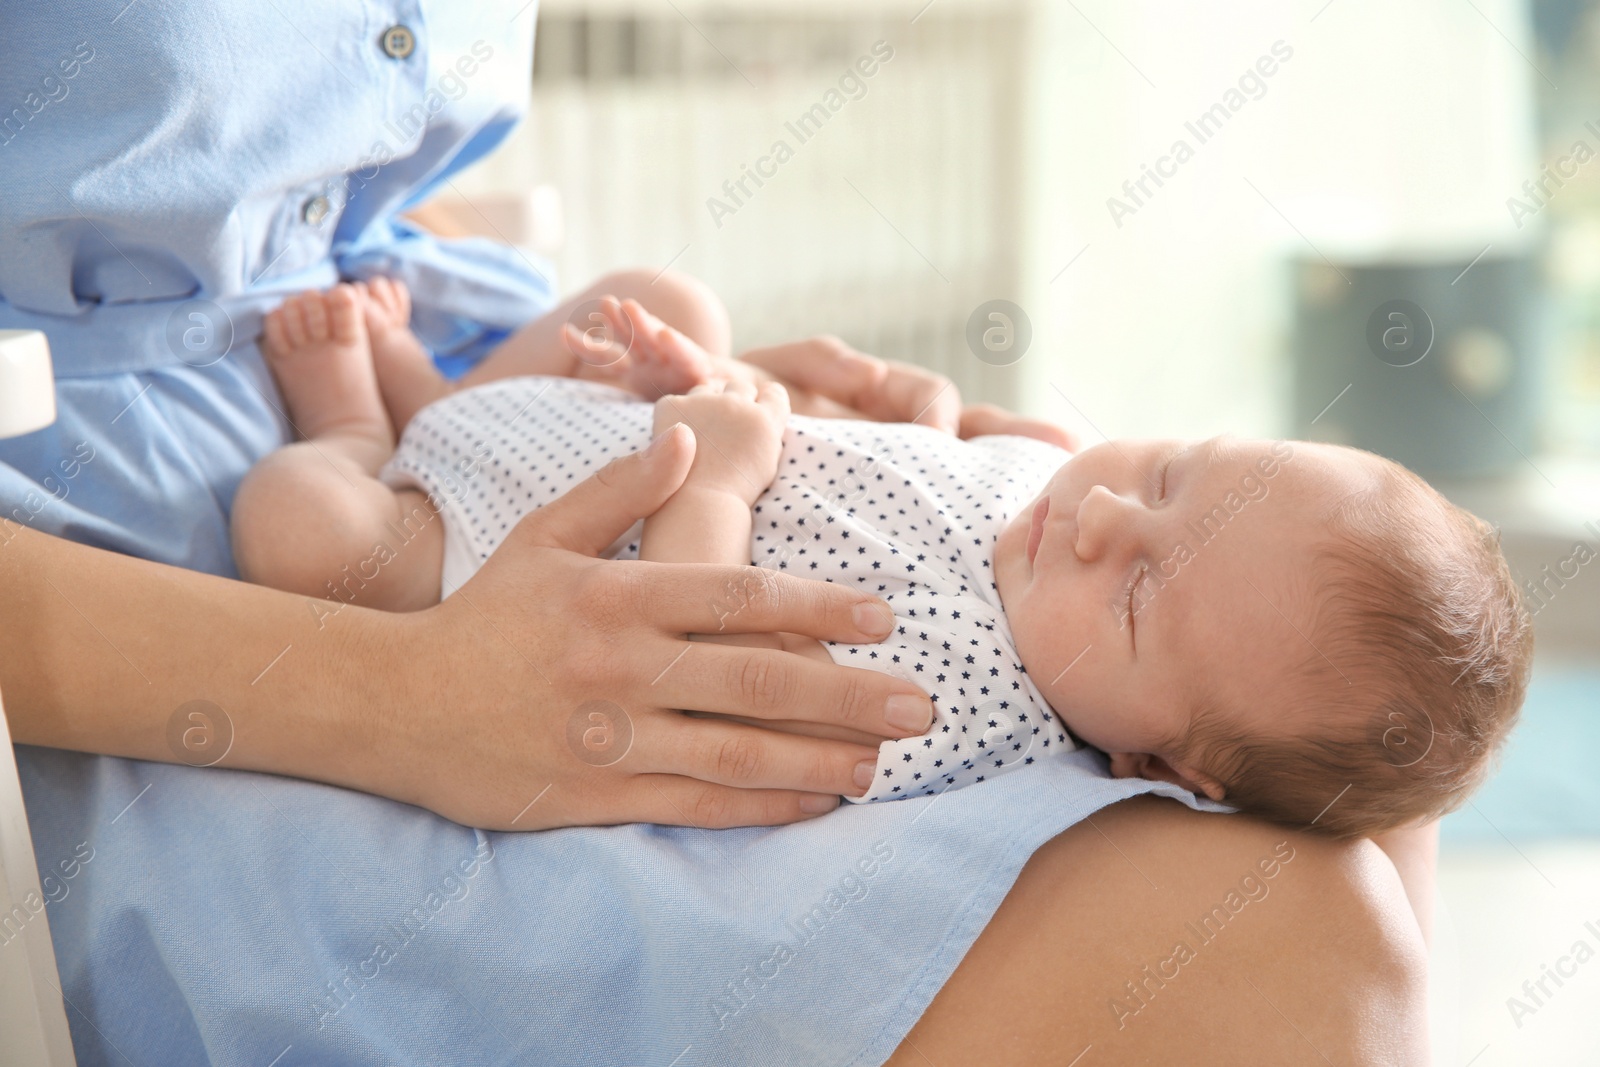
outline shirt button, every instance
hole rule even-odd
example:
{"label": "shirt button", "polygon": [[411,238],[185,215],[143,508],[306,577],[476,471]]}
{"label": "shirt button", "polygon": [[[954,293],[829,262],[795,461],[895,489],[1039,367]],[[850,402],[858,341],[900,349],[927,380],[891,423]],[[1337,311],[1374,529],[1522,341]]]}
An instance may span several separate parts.
{"label": "shirt button", "polygon": [[414,33],[405,25],[395,25],[384,31],[380,40],[383,51],[392,59],[405,59],[414,52],[416,43]]}
{"label": "shirt button", "polygon": [[318,225],[328,216],[332,206],[328,198],[324,196],[319,195],[307,199],[302,206],[302,217],[306,223],[314,226]]}

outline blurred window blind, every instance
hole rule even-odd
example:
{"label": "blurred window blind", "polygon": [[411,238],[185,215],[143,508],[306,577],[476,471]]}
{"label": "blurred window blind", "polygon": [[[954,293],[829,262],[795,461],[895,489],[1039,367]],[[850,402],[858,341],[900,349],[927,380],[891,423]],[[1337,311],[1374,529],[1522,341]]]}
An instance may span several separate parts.
{"label": "blurred window blind", "polygon": [[[565,291],[621,266],[672,264],[707,281],[728,303],[740,347],[827,331],[887,357],[911,360],[951,375],[970,398],[1010,402],[1006,376],[987,375],[964,346],[965,319],[978,302],[1013,293],[1021,269],[1024,166],[1021,150],[1026,4],[936,4],[915,20],[906,4],[863,2],[847,5],[654,5],[636,10],[546,4],[539,15],[531,117],[509,144],[458,187],[504,223],[504,232],[555,260]],[[526,203],[527,228],[494,204],[508,197]]]}

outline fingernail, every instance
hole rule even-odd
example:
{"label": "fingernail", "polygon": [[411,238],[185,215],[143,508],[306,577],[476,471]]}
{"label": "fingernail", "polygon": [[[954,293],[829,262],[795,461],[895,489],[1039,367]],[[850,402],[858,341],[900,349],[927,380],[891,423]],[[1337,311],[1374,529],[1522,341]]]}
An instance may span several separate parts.
{"label": "fingernail", "polygon": [[858,604],[853,610],[853,620],[862,632],[869,634],[887,635],[893,627],[894,617],[890,609],[882,603],[869,602]]}
{"label": "fingernail", "polygon": [[799,805],[801,811],[808,814],[821,814],[831,811],[838,806],[840,799],[838,795],[808,794],[800,798]]}
{"label": "fingernail", "polygon": [[678,422],[669,427],[655,438],[643,453],[647,455],[653,455],[661,449],[668,438],[674,435],[684,423]]}
{"label": "fingernail", "polygon": [[873,782],[876,770],[876,760],[862,760],[856,767],[854,773],[854,781],[858,788],[865,790],[869,789]]}
{"label": "fingernail", "polygon": [[902,694],[890,697],[886,704],[885,720],[889,725],[899,730],[921,733],[928,729],[932,721],[932,709],[930,701],[923,697]]}

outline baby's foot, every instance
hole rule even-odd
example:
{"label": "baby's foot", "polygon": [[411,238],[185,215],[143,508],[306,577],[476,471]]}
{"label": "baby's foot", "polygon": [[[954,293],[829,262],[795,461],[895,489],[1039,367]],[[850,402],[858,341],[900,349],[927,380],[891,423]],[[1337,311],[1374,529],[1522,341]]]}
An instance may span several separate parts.
{"label": "baby's foot", "polygon": [[563,341],[577,359],[574,377],[610,383],[649,400],[683,393],[718,376],[714,372],[717,361],[692,340],[654,316],[635,300],[620,301],[611,295],[601,298],[599,313],[603,320],[582,331],[570,322],[563,326]]}
{"label": "baby's foot", "polygon": [[448,392],[448,385],[435,368],[428,352],[410,329],[411,303],[407,287],[398,280],[380,276],[356,284],[372,349],[377,380],[395,432],[402,431],[416,411]]}
{"label": "baby's foot", "polygon": [[408,289],[403,282],[378,275],[369,281],[357,282],[354,286],[359,296],[367,331],[373,350],[375,362],[397,355],[405,357],[426,353],[410,329],[411,303]]}
{"label": "baby's foot", "polygon": [[295,429],[308,439],[350,435],[392,446],[392,434],[376,381],[370,344],[357,292],[351,285],[341,284],[326,292],[309,291],[293,296],[264,318],[264,354],[283,394]]}

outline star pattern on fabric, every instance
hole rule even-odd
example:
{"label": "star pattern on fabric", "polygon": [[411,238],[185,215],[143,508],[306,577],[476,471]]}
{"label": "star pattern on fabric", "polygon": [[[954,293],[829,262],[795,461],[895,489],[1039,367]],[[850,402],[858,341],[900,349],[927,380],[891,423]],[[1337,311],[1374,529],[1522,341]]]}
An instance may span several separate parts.
{"label": "star pattern on fabric", "polygon": [[[1073,750],[1074,744],[1026,674],[1003,617],[990,563],[999,531],[1040,492],[1067,453],[1023,438],[993,437],[965,443],[923,427],[795,417],[786,435],[777,477],[752,508],[751,562],[756,566],[863,589],[885,599],[898,619],[889,639],[877,645],[829,645],[834,660],[902,677],[929,693],[936,717],[926,734],[882,743],[874,785],[862,802],[932,795]],[[481,564],[517,522],[614,458],[644,447],[651,438],[652,407],[606,386],[567,379],[520,378],[466,390],[423,410],[407,428],[399,452],[382,474],[390,484],[415,484],[443,499],[449,537],[461,537]],[[637,558],[638,525],[608,553],[615,559]]]}

